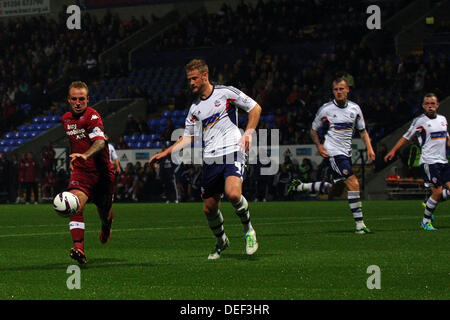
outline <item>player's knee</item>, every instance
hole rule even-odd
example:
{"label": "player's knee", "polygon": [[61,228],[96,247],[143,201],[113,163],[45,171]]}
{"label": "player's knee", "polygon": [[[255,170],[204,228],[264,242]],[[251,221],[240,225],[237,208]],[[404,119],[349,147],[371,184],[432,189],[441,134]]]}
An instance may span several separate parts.
{"label": "player's knee", "polygon": [[228,192],[227,193],[226,195],[228,200],[232,203],[236,203],[240,201],[242,195],[240,191],[236,190],[232,190]]}
{"label": "player's knee", "polygon": [[212,215],[216,213],[217,213],[218,207],[217,205],[206,204],[205,203],[203,207],[203,211],[208,217],[208,215]]}
{"label": "player's knee", "polygon": [[442,195],[443,191],[443,189],[441,188],[437,188],[432,191],[432,195],[433,199],[440,199]]}
{"label": "player's knee", "polygon": [[359,185],[358,178],[357,180],[356,176],[352,176],[346,180],[346,184],[349,191],[359,191],[360,186]]}

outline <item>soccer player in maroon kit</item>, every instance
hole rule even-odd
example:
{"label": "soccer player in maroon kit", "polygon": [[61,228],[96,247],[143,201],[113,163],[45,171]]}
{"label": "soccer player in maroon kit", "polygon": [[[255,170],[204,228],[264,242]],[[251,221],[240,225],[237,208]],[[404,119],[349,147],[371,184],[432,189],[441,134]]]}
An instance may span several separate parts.
{"label": "soccer player in maroon kit", "polygon": [[80,209],[70,220],[69,226],[74,245],[70,252],[70,257],[82,264],[87,262],[84,249],[84,237],[85,225],[83,215],[83,210],[89,199],[95,204],[102,223],[100,234],[100,242],[105,243],[110,239],[113,216],[112,205],[113,201],[115,177],[114,168],[109,158],[109,150],[104,136],[102,119],[97,111],[88,106],[89,99],[88,94],[88,87],[84,82],[76,81],[69,86],[68,101],[72,110],[64,114],[61,119],[65,132],[69,139],[71,151],[70,158],[71,174],[67,190],[76,195],[80,201]]}

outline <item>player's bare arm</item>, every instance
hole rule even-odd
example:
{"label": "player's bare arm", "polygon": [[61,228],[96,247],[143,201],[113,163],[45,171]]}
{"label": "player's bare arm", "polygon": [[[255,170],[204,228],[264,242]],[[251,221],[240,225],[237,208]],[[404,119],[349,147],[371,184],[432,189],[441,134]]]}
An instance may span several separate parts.
{"label": "player's bare arm", "polygon": [[160,161],[170,155],[171,153],[176,152],[191,144],[192,143],[194,138],[190,136],[182,136],[181,138],[172,145],[163,151],[156,154],[150,158],[149,163],[151,165]]}
{"label": "player's bare arm", "polygon": [[387,162],[391,160],[395,157],[396,152],[404,145],[409,141],[406,138],[402,137],[401,137],[396,144],[391,150],[384,158],[384,161]]}
{"label": "player's bare arm", "polygon": [[367,156],[370,162],[374,162],[376,156],[371,143],[370,137],[367,131],[365,130],[359,133],[364,142],[366,146],[367,150]]}
{"label": "player's bare arm", "polygon": [[249,117],[247,126],[245,131],[239,142],[238,142],[244,152],[248,150],[250,148],[252,141],[252,135],[254,132],[258,124],[262,110],[261,106],[258,103],[257,105],[251,109],[248,115]]}
{"label": "player's bare arm", "polygon": [[316,143],[317,148],[319,152],[322,157],[327,158],[329,157],[329,155],[325,147],[321,144],[320,139],[316,130],[311,129],[310,134],[312,140],[315,145]]}
{"label": "player's bare arm", "polygon": [[88,150],[84,153],[83,154],[79,153],[72,153],[69,157],[71,158],[70,165],[71,170],[73,170],[73,163],[77,158],[81,158],[84,160],[86,160],[105,148],[106,145],[105,140],[99,139],[100,140],[95,140],[94,142]]}

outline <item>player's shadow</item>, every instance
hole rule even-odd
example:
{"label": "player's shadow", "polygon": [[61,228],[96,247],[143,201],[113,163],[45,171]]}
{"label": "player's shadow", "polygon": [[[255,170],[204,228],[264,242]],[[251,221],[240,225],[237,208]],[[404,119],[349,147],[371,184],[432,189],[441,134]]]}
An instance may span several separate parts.
{"label": "player's shadow", "polygon": [[272,256],[276,256],[279,254],[275,254],[271,253],[270,254],[256,253],[253,255],[242,254],[236,253],[224,253],[223,258],[229,258],[237,260],[248,261],[257,261],[261,259],[259,258],[265,257]]}
{"label": "player's shadow", "polygon": [[126,263],[127,260],[123,259],[107,258],[101,258],[99,259],[89,259],[87,263],[83,265],[79,265],[76,261],[71,261],[54,263],[42,265],[36,265],[24,266],[0,268],[0,272],[5,271],[25,271],[48,270],[56,270],[67,269],[68,266],[72,265],[76,265],[80,266],[80,269],[108,268],[129,267],[152,267],[156,264],[148,263]]}

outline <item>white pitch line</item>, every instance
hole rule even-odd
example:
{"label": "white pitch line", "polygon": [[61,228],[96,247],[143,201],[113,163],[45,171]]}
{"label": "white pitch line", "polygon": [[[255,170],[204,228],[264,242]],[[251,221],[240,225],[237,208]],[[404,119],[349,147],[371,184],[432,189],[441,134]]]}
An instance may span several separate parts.
{"label": "white pitch line", "polygon": [[[290,217],[292,221],[269,222],[258,223],[257,225],[278,225],[308,223],[335,222],[344,222],[349,221],[349,218],[329,219],[324,220],[318,219],[306,221],[302,218]],[[208,228],[204,225],[195,225],[193,226],[183,226],[161,227],[128,228],[124,229],[114,229],[114,232],[125,232],[146,231],[169,230],[177,229]],[[0,238],[17,237],[49,236],[52,235],[63,235],[68,233],[68,231],[64,232],[51,232],[35,233],[13,234],[0,235]],[[415,217],[392,216],[394,217],[374,218],[369,219],[371,220],[378,221],[401,220],[415,220],[419,218]],[[226,227],[237,227],[242,225],[238,223],[229,223]],[[98,230],[86,230],[85,233],[94,233],[98,232]],[[445,218],[450,217],[450,215],[440,215],[439,218]]]}

